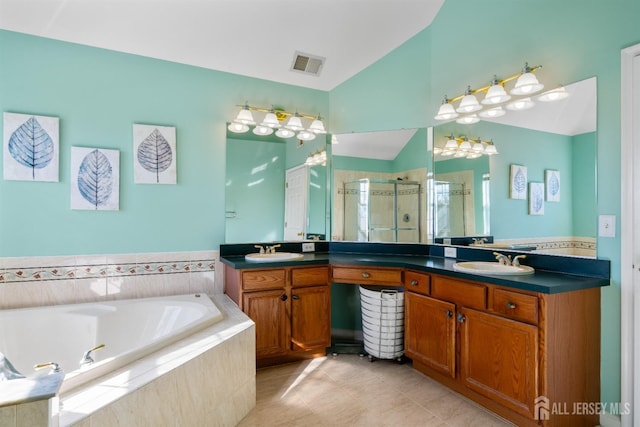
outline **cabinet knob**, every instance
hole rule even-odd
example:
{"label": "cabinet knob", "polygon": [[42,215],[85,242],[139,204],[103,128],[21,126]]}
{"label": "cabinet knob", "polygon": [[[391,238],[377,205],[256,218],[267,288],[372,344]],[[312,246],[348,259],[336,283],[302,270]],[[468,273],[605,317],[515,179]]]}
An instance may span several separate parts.
{"label": "cabinet knob", "polygon": [[370,278],[370,273],[366,272],[362,272],[362,277],[365,278]]}
{"label": "cabinet knob", "polygon": [[453,312],[451,310],[447,310],[446,313],[446,317],[448,318],[452,318],[453,316]]}
{"label": "cabinet knob", "polygon": [[284,295],[281,295],[280,299],[283,301],[286,301],[288,298],[286,294],[282,294]]}
{"label": "cabinet knob", "polygon": [[418,285],[418,281],[417,280],[413,280],[409,283],[413,286],[417,286]]}
{"label": "cabinet knob", "polygon": [[462,314],[458,314],[457,319],[459,323],[464,323],[466,319],[466,317]]}
{"label": "cabinet knob", "polygon": [[516,304],[512,302],[507,302],[506,307],[509,309],[514,309],[516,308]]}
{"label": "cabinet knob", "polygon": [[293,295],[292,298],[294,300],[299,300],[300,298],[300,296],[296,294],[297,295]]}

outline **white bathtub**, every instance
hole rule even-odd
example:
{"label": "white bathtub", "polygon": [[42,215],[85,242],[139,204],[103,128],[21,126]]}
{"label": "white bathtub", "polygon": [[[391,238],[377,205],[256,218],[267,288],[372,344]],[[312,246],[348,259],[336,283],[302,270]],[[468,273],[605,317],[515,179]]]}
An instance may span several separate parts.
{"label": "white bathtub", "polygon": [[[19,371],[27,376],[47,375],[49,368],[34,372],[34,365],[54,361],[65,371],[65,378],[59,393],[66,392],[102,375],[115,370],[221,320],[224,316],[208,296],[197,294],[94,303],[52,306],[10,310],[0,310],[0,349]],[[81,366],[80,362],[84,352],[103,343],[104,348],[91,353],[95,363]]]}

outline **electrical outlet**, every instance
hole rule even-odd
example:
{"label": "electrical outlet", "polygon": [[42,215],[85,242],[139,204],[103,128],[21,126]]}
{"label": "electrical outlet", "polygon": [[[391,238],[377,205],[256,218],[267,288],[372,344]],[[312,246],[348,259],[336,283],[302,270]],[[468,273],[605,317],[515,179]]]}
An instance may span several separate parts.
{"label": "electrical outlet", "polygon": [[456,258],[457,256],[457,249],[454,247],[445,247],[444,250],[444,256],[448,258]]}
{"label": "electrical outlet", "polygon": [[315,243],[313,242],[305,242],[303,243],[302,244],[302,252],[314,252],[315,250]]}
{"label": "electrical outlet", "polygon": [[616,215],[600,215],[598,223],[598,233],[599,237],[616,237]]}

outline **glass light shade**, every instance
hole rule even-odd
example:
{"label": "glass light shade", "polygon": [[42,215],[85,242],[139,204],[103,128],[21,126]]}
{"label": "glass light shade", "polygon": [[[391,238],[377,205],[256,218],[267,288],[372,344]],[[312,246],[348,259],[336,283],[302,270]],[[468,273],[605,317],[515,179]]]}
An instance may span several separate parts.
{"label": "glass light shade", "polygon": [[293,131],[299,131],[303,129],[304,129],[301,119],[296,115],[295,115],[291,117],[290,118],[285,126],[287,128]]}
{"label": "glass light shade", "polygon": [[446,143],[444,147],[445,150],[456,149],[458,148],[458,143],[455,139],[451,138],[446,142]]}
{"label": "glass light shade", "polygon": [[290,138],[294,136],[295,134],[295,132],[289,129],[283,128],[279,128],[275,133],[276,136],[282,138]]}
{"label": "glass light shade", "polygon": [[453,105],[447,102],[441,105],[437,114],[434,118],[437,120],[448,120],[453,119],[458,117],[458,113],[454,109]]}
{"label": "glass light shade", "polygon": [[256,123],[253,118],[253,116],[250,110],[246,108],[242,108],[239,112],[235,120],[233,121],[247,125],[253,125]]}
{"label": "glass light shade", "polygon": [[228,125],[228,130],[234,133],[244,133],[248,131],[249,130],[249,126],[245,124],[233,122]]}
{"label": "glass light shade", "polygon": [[262,126],[272,128],[274,129],[282,127],[274,112],[270,112],[265,115],[266,116],[261,124]]}
{"label": "glass light shade", "polygon": [[459,113],[469,113],[477,111],[482,109],[482,105],[480,105],[476,97],[472,94],[468,94],[463,97],[456,111]]}
{"label": "glass light shade", "polygon": [[310,141],[316,138],[316,137],[315,133],[306,130],[302,130],[297,134],[297,138],[304,141]]}
{"label": "glass light shade", "polygon": [[487,93],[481,103],[485,105],[493,105],[508,101],[512,96],[508,95],[502,85],[498,84],[494,84],[488,89]]}
{"label": "glass light shade", "polygon": [[316,134],[326,134],[326,131],[323,123],[321,119],[317,117],[311,124],[308,130]]}
{"label": "glass light shade", "polygon": [[495,145],[491,144],[489,145],[487,145],[485,149],[485,154],[489,155],[498,154],[498,152]]}
{"label": "glass light shade", "polygon": [[253,133],[260,136],[264,136],[272,134],[275,131],[271,128],[266,126],[258,125],[253,129]]}
{"label": "glass light shade", "polygon": [[457,151],[456,153],[455,151],[454,157],[459,158],[464,157],[468,156],[466,155],[468,154],[463,151]]}
{"label": "glass light shade", "polygon": [[531,98],[526,97],[528,98],[524,98],[513,101],[506,105],[506,108],[513,111],[519,111],[528,109],[533,107],[535,104],[531,99]]}
{"label": "glass light shade", "polygon": [[438,155],[436,154],[441,154],[443,151],[443,149],[439,147],[434,147],[433,152],[433,154]]}
{"label": "glass light shade", "polygon": [[565,99],[569,96],[569,92],[563,87],[565,86],[560,86],[560,87],[547,91],[541,94],[537,99],[543,102],[551,102],[559,100]]}
{"label": "glass light shade", "polygon": [[472,152],[468,154],[467,154],[466,158],[469,159],[475,159],[481,157],[482,153]]}
{"label": "glass light shade", "polygon": [[529,72],[523,74],[518,78],[514,87],[510,92],[513,95],[526,95],[535,93],[543,89],[544,85],[538,82],[538,81],[534,74]]}
{"label": "glass light shade", "polygon": [[457,123],[462,124],[473,124],[479,122],[480,120],[476,114],[472,114],[470,115],[461,117],[456,120]]}
{"label": "glass light shade", "polygon": [[460,150],[465,151],[470,151],[472,148],[471,142],[466,139],[459,145]]}
{"label": "glass light shade", "polygon": [[500,106],[489,109],[485,110],[484,110],[478,113],[478,116],[484,118],[495,118],[503,116],[506,114],[506,111]]}
{"label": "glass light shade", "polygon": [[472,151],[476,153],[483,153],[484,151],[484,145],[480,142],[475,142],[472,147]]}
{"label": "glass light shade", "polygon": [[456,151],[452,150],[446,150],[441,153],[441,156],[446,157],[453,155]]}

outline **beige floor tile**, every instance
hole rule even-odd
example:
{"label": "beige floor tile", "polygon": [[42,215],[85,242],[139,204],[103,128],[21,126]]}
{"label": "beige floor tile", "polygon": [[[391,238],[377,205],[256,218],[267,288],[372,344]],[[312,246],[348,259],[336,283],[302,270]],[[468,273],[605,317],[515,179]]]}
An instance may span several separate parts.
{"label": "beige floor tile", "polygon": [[377,360],[373,362],[357,355],[342,354],[258,370],[256,375],[257,405],[240,423],[240,427],[301,426],[325,426],[329,427],[352,426],[383,427],[451,427],[456,426],[507,427],[512,425],[415,370],[408,364],[399,364],[392,360]]}

